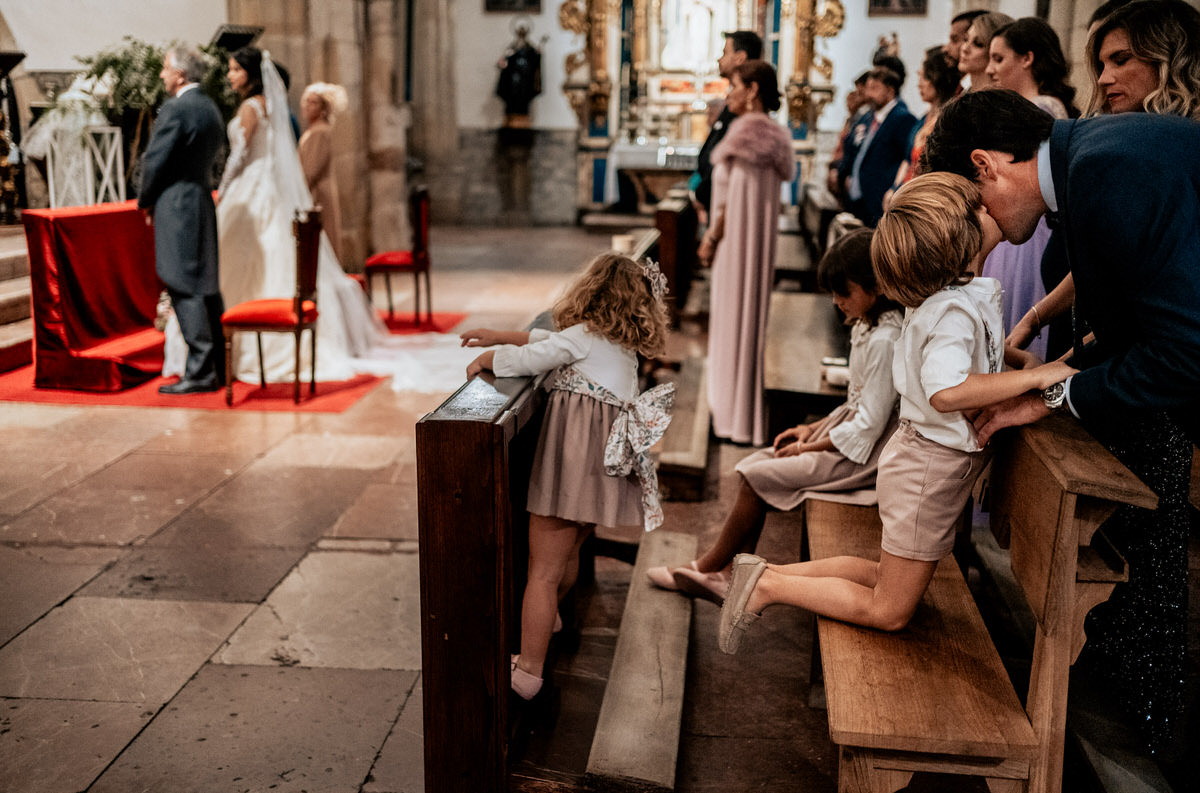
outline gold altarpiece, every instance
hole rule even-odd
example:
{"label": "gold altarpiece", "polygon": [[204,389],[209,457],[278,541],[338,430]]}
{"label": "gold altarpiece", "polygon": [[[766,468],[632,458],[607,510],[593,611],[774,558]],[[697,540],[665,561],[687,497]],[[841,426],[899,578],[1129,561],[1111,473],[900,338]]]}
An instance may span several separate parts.
{"label": "gold altarpiece", "polygon": [[579,210],[595,209],[612,202],[616,168],[626,163],[686,170],[707,134],[711,102],[723,98],[727,87],[716,68],[724,43],[723,32],[741,29],[756,30],[765,41],[764,57],[776,64],[785,96],[786,114],[780,115],[793,131],[794,146],[802,175],[807,176],[814,149],[815,121],[832,97],[832,63],[820,53],[819,39],[832,37],[840,31],[846,15],[841,0],[565,0],[558,9],[561,28],[578,35],[579,48],[566,56],[563,89],[579,119]]}

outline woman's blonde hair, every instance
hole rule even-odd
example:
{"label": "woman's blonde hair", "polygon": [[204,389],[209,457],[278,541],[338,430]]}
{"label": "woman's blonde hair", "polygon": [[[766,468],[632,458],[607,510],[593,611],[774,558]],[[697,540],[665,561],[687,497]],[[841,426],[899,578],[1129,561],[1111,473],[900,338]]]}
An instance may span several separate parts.
{"label": "woman's blonde hair", "polygon": [[664,350],[668,325],[668,316],[664,302],[654,297],[641,265],[626,255],[615,252],[607,252],[594,258],[583,273],[567,290],[551,310],[556,328],[563,329],[582,322],[587,324],[590,330],[621,346],[648,357],[658,355]]}
{"label": "woman's blonde hair", "polygon": [[302,100],[309,95],[314,95],[321,99],[326,111],[327,119],[330,123],[348,107],[348,94],[342,86],[335,84],[323,82],[317,82],[306,87],[302,93]]}
{"label": "woman's blonde hair", "polygon": [[1179,0],[1159,0],[1155,2],[1139,2],[1122,7],[1106,17],[1087,42],[1087,60],[1094,87],[1087,115],[1109,113],[1105,94],[1097,83],[1103,68],[1100,62],[1100,50],[1107,35],[1116,30],[1126,31],[1133,56],[1150,64],[1158,73],[1157,87],[1144,99],[1143,110],[1156,114],[1171,115],[1200,120],[1200,11]]}
{"label": "woman's blonde hair", "polygon": [[984,37],[983,46],[987,50],[992,39],[1000,28],[1016,21],[1012,17],[1001,12],[988,12],[975,17],[971,22],[967,30],[976,29]]}
{"label": "woman's blonde hair", "polygon": [[896,192],[888,209],[879,222],[871,246],[871,257],[880,291],[905,306],[915,307],[947,285],[967,283],[972,277],[967,271],[982,247],[983,234],[978,215],[982,203],[977,185],[964,177],[946,172],[933,172],[915,177]]}

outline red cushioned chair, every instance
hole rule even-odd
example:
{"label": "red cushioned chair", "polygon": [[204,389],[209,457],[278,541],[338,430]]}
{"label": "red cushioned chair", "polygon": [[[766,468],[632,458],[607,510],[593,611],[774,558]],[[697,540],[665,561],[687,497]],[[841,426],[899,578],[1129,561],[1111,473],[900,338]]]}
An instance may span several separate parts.
{"label": "red cushioned chair", "polygon": [[412,273],[414,277],[414,323],[420,324],[420,276],[424,273],[427,317],[432,322],[432,307],[430,277],[430,261],[428,253],[430,201],[427,187],[415,186],[410,193],[409,203],[413,242],[412,249],[382,252],[372,255],[366,260],[364,269],[368,294],[371,294],[372,277],[377,274],[384,274],[388,300],[388,317],[392,319],[394,312],[390,278],[391,273]]}
{"label": "red cushioned chair", "polygon": [[298,404],[300,399],[301,342],[304,330],[310,330],[311,351],[310,396],[315,394],[317,299],[317,274],[319,243],[321,228],[321,209],[317,207],[304,212],[298,210],[292,225],[296,243],[296,290],[293,298],[260,299],[243,302],[225,311],[222,317],[226,363],[226,404],[232,405],[233,359],[233,334],[240,332],[254,332],[256,336],[260,368],[260,384],[266,386],[261,334],[266,332],[293,333],[295,340],[294,402]]}

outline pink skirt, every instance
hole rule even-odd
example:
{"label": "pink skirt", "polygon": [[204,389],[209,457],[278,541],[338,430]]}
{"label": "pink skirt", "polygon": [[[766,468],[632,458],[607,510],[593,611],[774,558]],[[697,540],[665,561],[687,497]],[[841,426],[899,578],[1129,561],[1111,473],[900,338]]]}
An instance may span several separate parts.
{"label": "pink skirt", "polygon": [[609,527],[643,525],[640,483],[635,473],[624,476],[608,476],[603,469],[604,448],[612,425],[620,409],[589,396],[555,389],[550,392],[531,472],[527,509],[532,514],[557,517],[566,520]]}
{"label": "pink skirt", "polygon": [[[851,491],[874,488],[881,449],[899,424],[894,411],[889,423],[877,441],[866,463],[859,465],[837,451],[808,452],[796,456],[777,458],[771,448],[761,450],[743,459],[736,467],[756,494],[771,507],[784,511],[796,508],[802,501],[806,493]],[[819,423],[809,441],[815,441],[827,437],[833,428],[854,416],[854,409],[844,403]]]}

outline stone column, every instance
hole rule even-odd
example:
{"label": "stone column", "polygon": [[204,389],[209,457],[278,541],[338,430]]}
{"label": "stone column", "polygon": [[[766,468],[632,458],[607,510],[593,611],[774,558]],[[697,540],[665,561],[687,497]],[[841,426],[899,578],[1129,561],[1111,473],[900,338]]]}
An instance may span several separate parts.
{"label": "stone column", "polygon": [[460,155],[460,137],[456,109],[456,81],[454,63],[454,42],[451,0],[410,0],[414,2],[413,63],[418,65],[412,76],[413,92],[412,149],[424,163],[424,173],[413,178],[422,179],[430,188],[432,213],[435,220],[448,219],[456,222],[461,219],[463,200],[463,159]]}

